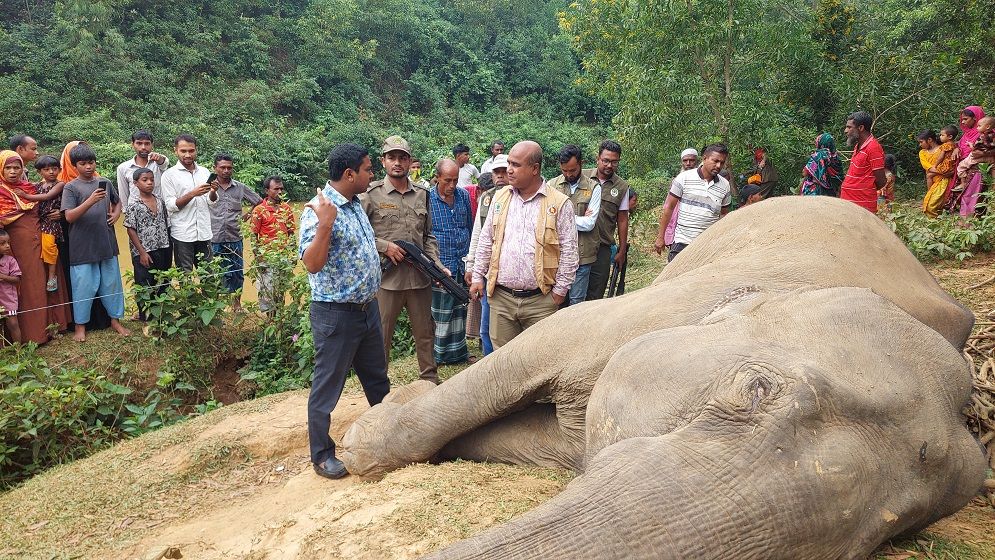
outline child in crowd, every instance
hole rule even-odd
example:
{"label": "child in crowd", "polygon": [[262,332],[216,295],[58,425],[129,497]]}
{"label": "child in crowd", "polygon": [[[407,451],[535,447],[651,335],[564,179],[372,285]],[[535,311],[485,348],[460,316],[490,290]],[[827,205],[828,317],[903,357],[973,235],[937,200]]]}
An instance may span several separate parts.
{"label": "child in crowd", "polygon": [[74,340],[82,343],[86,337],[86,325],[90,319],[93,298],[100,297],[110,319],[110,326],[123,337],[131,334],[120,322],[125,310],[124,295],[118,259],[118,249],[113,227],[121,212],[121,204],[116,191],[108,180],[96,175],[96,155],[89,145],[81,143],[70,150],[69,158],[79,176],[65,185],[61,204],[67,221],[72,224],[72,234],[69,238],[70,278],[73,289],[73,315],[76,322]]}
{"label": "child in crowd", "polygon": [[[134,171],[132,179],[138,192],[138,197],[130,202],[126,210],[124,223],[130,242],[135,284],[142,286],[153,286],[156,280],[152,271],[169,269],[172,264],[172,255],[169,234],[168,220],[164,202],[154,194],[155,182],[154,172],[150,169],[142,167]],[[144,306],[138,305],[138,320],[147,321],[147,310]],[[155,289],[154,294],[162,293],[165,286]]]}
{"label": "child in crowd", "polygon": [[39,202],[37,208],[39,215],[39,226],[41,233],[41,256],[46,268],[47,276],[46,290],[50,292],[58,291],[57,268],[59,253],[57,242],[62,242],[61,212],[60,210],[62,193],[65,183],[57,180],[61,167],[59,160],[50,155],[43,155],[36,160],[35,167],[42,178],[40,182],[34,184],[35,193],[26,193],[18,190],[19,195],[28,200]]}
{"label": "child in crowd", "polygon": [[974,175],[979,172],[979,163],[995,163],[995,117],[987,116],[978,121],[977,125],[979,136],[975,142],[970,153],[963,154],[963,158],[958,165],[956,171],[961,183],[960,190],[963,190],[963,185],[969,183]]}
{"label": "child in crowd", "polygon": [[0,228],[0,317],[10,336],[9,340],[16,342],[22,341],[17,317],[18,305],[18,294],[17,287],[20,281],[21,271],[12,253],[9,234],[4,230]]}
{"label": "child in crowd", "polygon": [[885,175],[886,180],[885,184],[878,192],[878,212],[889,212],[895,196],[895,184],[897,175],[896,171],[896,157],[892,154],[886,154],[884,159]]}
{"label": "child in crowd", "polygon": [[254,255],[257,263],[257,286],[260,310],[271,313],[275,299],[281,297],[283,293],[282,287],[276,286],[275,272],[266,263],[267,254],[262,250],[275,242],[292,243],[294,239],[294,228],[295,220],[292,208],[282,200],[284,189],[282,178],[275,176],[269,176],[263,182],[265,197],[262,202],[253,209],[251,215],[251,229],[255,237]]}

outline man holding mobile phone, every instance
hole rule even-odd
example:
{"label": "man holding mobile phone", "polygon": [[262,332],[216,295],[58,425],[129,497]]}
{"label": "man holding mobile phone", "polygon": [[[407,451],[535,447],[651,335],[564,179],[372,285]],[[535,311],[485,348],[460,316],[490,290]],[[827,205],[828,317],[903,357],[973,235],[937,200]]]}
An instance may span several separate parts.
{"label": "man holding mobile phone", "polygon": [[243,205],[251,208],[262,202],[262,198],[249,187],[233,178],[233,157],[226,153],[217,153],[214,158],[214,170],[212,184],[217,185],[218,202],[210,207],[212,230],[212,253],[220,259],[225,272],[224,285],[227,292],[233,294],[232,307],[237,312],[241,310],[239,293],[244,283],[243,239],[240,228],[240,222],[247,220],[250,213],[243,211]]}
{"label": "man holding mobile phone", "polygon": [[218,201],[217,182],[211,183],[210,178],[211,172],[196,163],[197,149],[197,140],[193,135],[181,134],[174,141],[174,150],[178,158],[178,163],[162,174],[162,193],[170,222],[170,235],[174,253],[174,261],[177,267],[189,271],[202,262],[212,257],[211,241],[213,236],[211,224],[210,207]]}

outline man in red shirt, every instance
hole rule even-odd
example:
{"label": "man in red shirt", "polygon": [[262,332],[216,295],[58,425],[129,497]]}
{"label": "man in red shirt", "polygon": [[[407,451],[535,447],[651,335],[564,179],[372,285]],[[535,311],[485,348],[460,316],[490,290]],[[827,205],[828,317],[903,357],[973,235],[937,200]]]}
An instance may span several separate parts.
{"label": "man in red shirt", "polygon": [[[284,189],[282,178],[275,176],[269,176],[263,182],[266,197],[253,210],[251,216],[251,228],[256,240],[254,254],[257,264],[257,287],[260,309],[269,314],[274,312],[274,302],[284,294],[288,273],[292,274],[294,263],[292,259],[284,259],[288,262],[280,264],[271,261],[282,258],[281,252],[287,247],[291,247],[293,242],[295,220],[292,208],[282,200]],[[274,243],[283,244],[275,247]]]}
{"label": "man in red shirt", "polygon": [[848,146],[855,146],[847,174],[842,184],[840,198],[851,201],[873,212],[877,212],[877,190],[883,187],[886,182],[884,166],[884,150],[871,132],[873,120],[870,114],[863,110],[849,115],[845,128]]}

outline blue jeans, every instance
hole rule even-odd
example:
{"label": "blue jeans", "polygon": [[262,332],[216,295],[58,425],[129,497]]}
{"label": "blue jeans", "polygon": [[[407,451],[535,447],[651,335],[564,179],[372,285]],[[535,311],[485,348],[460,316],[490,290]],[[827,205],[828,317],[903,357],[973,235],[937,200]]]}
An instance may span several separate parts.
{"label": "blue jeans", "polygon": [[225,271],[224,277],[224,287],[227,292],[233,293],[243,287],[244,281],[243,240],[232,242],[212,243],[212,249],[213,255],[221,261],[222,267]]}
{"label": "blue jeans", "polygon": [[114,319],[119,319],[124,316],[125,308],[125,302],[121,275],[117,256],[94,263],[70,265],[70,278],[74,300],[72,306],[75,323],[84,325],[90,321],[92,304],[95,297],[100,297],[101,301],[109,316]]}
{"label": "blue jeans", "polygon": [[571,286],[568,295],[569,305],[576,305],[586,300],[592,266],[593,263],[579,266],[576,272],[576,276],[574,282]]}
{"label": "blue jeans", "polygon": [[491,341],[489,332],[490,316],[490,308],[486,294],[486,281],[485,284],[485,292],[482,296],[480,301],[481,305],[481,313],[479,333],[480,333],[481,346],[483,355],[485,356],[493,352],[493,345]]}

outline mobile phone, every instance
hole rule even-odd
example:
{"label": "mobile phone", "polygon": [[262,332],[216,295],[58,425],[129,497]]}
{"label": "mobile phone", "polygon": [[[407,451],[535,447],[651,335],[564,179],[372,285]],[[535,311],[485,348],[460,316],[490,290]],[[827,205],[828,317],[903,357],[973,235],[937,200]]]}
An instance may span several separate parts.
{"label": "mobile phone", "polygon": [[212,172],[209,176],[207,180],[207,183],[211,183],[217,180],[218,177],[217,174]]}

